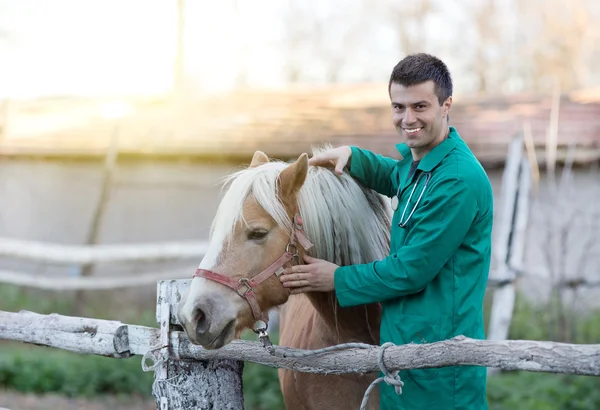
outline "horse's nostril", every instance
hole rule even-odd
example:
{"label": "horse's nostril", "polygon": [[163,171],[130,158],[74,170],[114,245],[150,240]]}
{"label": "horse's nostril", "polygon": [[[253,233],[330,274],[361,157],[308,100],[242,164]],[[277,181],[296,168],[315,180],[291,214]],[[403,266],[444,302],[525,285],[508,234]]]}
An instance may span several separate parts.
{"label": "horse's nostril", "polygon": [[208,321],[206,316],[202,310],[203,309],[197,308],[196,308],[194,317],[197,323],[196,332],[199,333],[205,333],[208,329]]}

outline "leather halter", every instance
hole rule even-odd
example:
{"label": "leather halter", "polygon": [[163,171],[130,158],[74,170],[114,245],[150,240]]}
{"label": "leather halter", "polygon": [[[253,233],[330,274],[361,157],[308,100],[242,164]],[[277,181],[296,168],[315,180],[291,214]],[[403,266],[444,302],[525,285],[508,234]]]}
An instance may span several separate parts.
{"label": "leather halter", "polygon": [[200,277],[217,282],[226,286],[233,290],[248,303],[251,309],[255,322],[253,330],[257,333],[266,331],[268,324],[268,315],[264,312],[261,309],[255,295],[255,289],[272,275],[280,276],[284,269],[284,266],[291,261],[296,265],[301,263],[297,250],[297,245],[302,246],[306,251],[313,246],[304,233],[302,220],[299,214],[296,214],[293,220],[293,227],[291,236],[284,253],[274,262],[262,272],[251,278],[243,277],[238,279],[212,271],[198,268],[191,278]]}

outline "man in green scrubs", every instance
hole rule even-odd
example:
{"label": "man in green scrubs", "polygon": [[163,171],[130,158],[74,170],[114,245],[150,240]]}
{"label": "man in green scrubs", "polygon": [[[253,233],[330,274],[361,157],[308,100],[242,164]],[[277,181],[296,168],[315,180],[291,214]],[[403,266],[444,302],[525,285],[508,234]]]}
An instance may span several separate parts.
{"label": "man in green scrubs", "polygon": [[[378,302],[382,303],[381,343],[391,342],[397,345],[412,343],[433,343],[460,335],[484,340],[483,302],[490,264],[493,215],[493,199],[491,185],[485,171],[455,128],[449,125],[449,114],[452,104],[452,80],[446,65],[434,56],[424,54],[408,55],[394,67],[389,83],[393,123],[405,143],[397,145],[402,160],[394,160],[357,147],[339,147],[310,159],[311,165],[332,166],[339,175],[345,167],[351,175],[382,194],[392,198],[394,211],[391,233],[390,255],[384,259],[365,264],[340,267],[327,261],[306,257],[306,264],[287,269],[281,277],[283,284],[295,293],[310,291],[335,291],[341,307]],[[381,409],[487,409],[486,392],[486,368],[471,366],[448,367],[400,371],[400,376],[404,383],[402,394],[398,396],[390,385],[380,384]]]}

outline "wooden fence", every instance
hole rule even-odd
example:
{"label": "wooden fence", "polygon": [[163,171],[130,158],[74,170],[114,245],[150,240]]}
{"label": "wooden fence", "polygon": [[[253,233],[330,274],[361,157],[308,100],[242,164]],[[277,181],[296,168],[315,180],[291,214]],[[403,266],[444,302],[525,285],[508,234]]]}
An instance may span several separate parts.
{"label": "wooden fence", "polygon": [[[68,265],[92,265],[100,263],[145,262],[154,262],[187,258],[201,259],[207,251],[208,241],[155,243],[128,245],[82,245],[78,246],[50,244],[32,241],[27,241],[5,238],[0,238],[0,256],[52,264],[58,263]],[[112,277],[83,276],[58,278],[12,271],[0,270],[0,283],[8,283],[21,286],[26,286],[49,290],[94,290],[123,288],[154,284],[160,280],[189,276],[189,270],[184,272],[166,271],[148,272],[136,275]]]}
{"label": "wooden fence", "polygon": [[[306,351],[277,346],[273,352],[266,350],[261,343],[250,341],[235,341],[219,350],[206,350],[190,343],[181,328],[174,313],[177,303],[191,280],[172,280],[158,282],[157,301],[157,318],[160,328],[124,324],[119,322],[57,315],[45,315],[24,311],[16,313],[0,311],[0,339],[12,340],[54,347],[82,354],[93,354],[122,359],[142,355],[142,369],[154,371],[153,395],[159,410],[192,408],[203,409],[216,408],[243,409],[242,380],[242,362],[246,361],[303,372],[326,374],[369,373],[378,371],[378,355],[380,347],[352,348],[316,354]],[[386,350],[383,358],[386,368],[391,371],[409,369],[471,365],[502,369],[600,376],[600,345],[581,345],[540,341],[494,340],[476,340],[460,336],[453,339],[434,343],[393,346]]]}

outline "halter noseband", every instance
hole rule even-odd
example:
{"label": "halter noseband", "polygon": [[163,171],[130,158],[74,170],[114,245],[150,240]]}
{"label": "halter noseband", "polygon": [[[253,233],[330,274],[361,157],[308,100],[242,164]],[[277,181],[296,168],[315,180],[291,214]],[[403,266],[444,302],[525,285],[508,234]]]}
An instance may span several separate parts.
{"label": "halter noseband", "polygon": [[266,331],[268,326],[268,315],[262,311],[256,298],[254,291],[256,287],[266,280],[272,275],[280,276],[284,269],[283,267],[291,261],[296,265],[302,263],[298,254],[297,245],[301,245],[303,249],[308,250],[313,246],[304,233],[302,220],[299,214],[296,214],[293,220],[292,234],[284,252],[280,257],[262,272],[251,278],[242,277],[238,279],[212,271],[198,268],[191,278],[200,277],[217,282],[226,286],[233,290],[248,303],[251,309],[255,322],[253,330],[257,333],[266,335]]}

